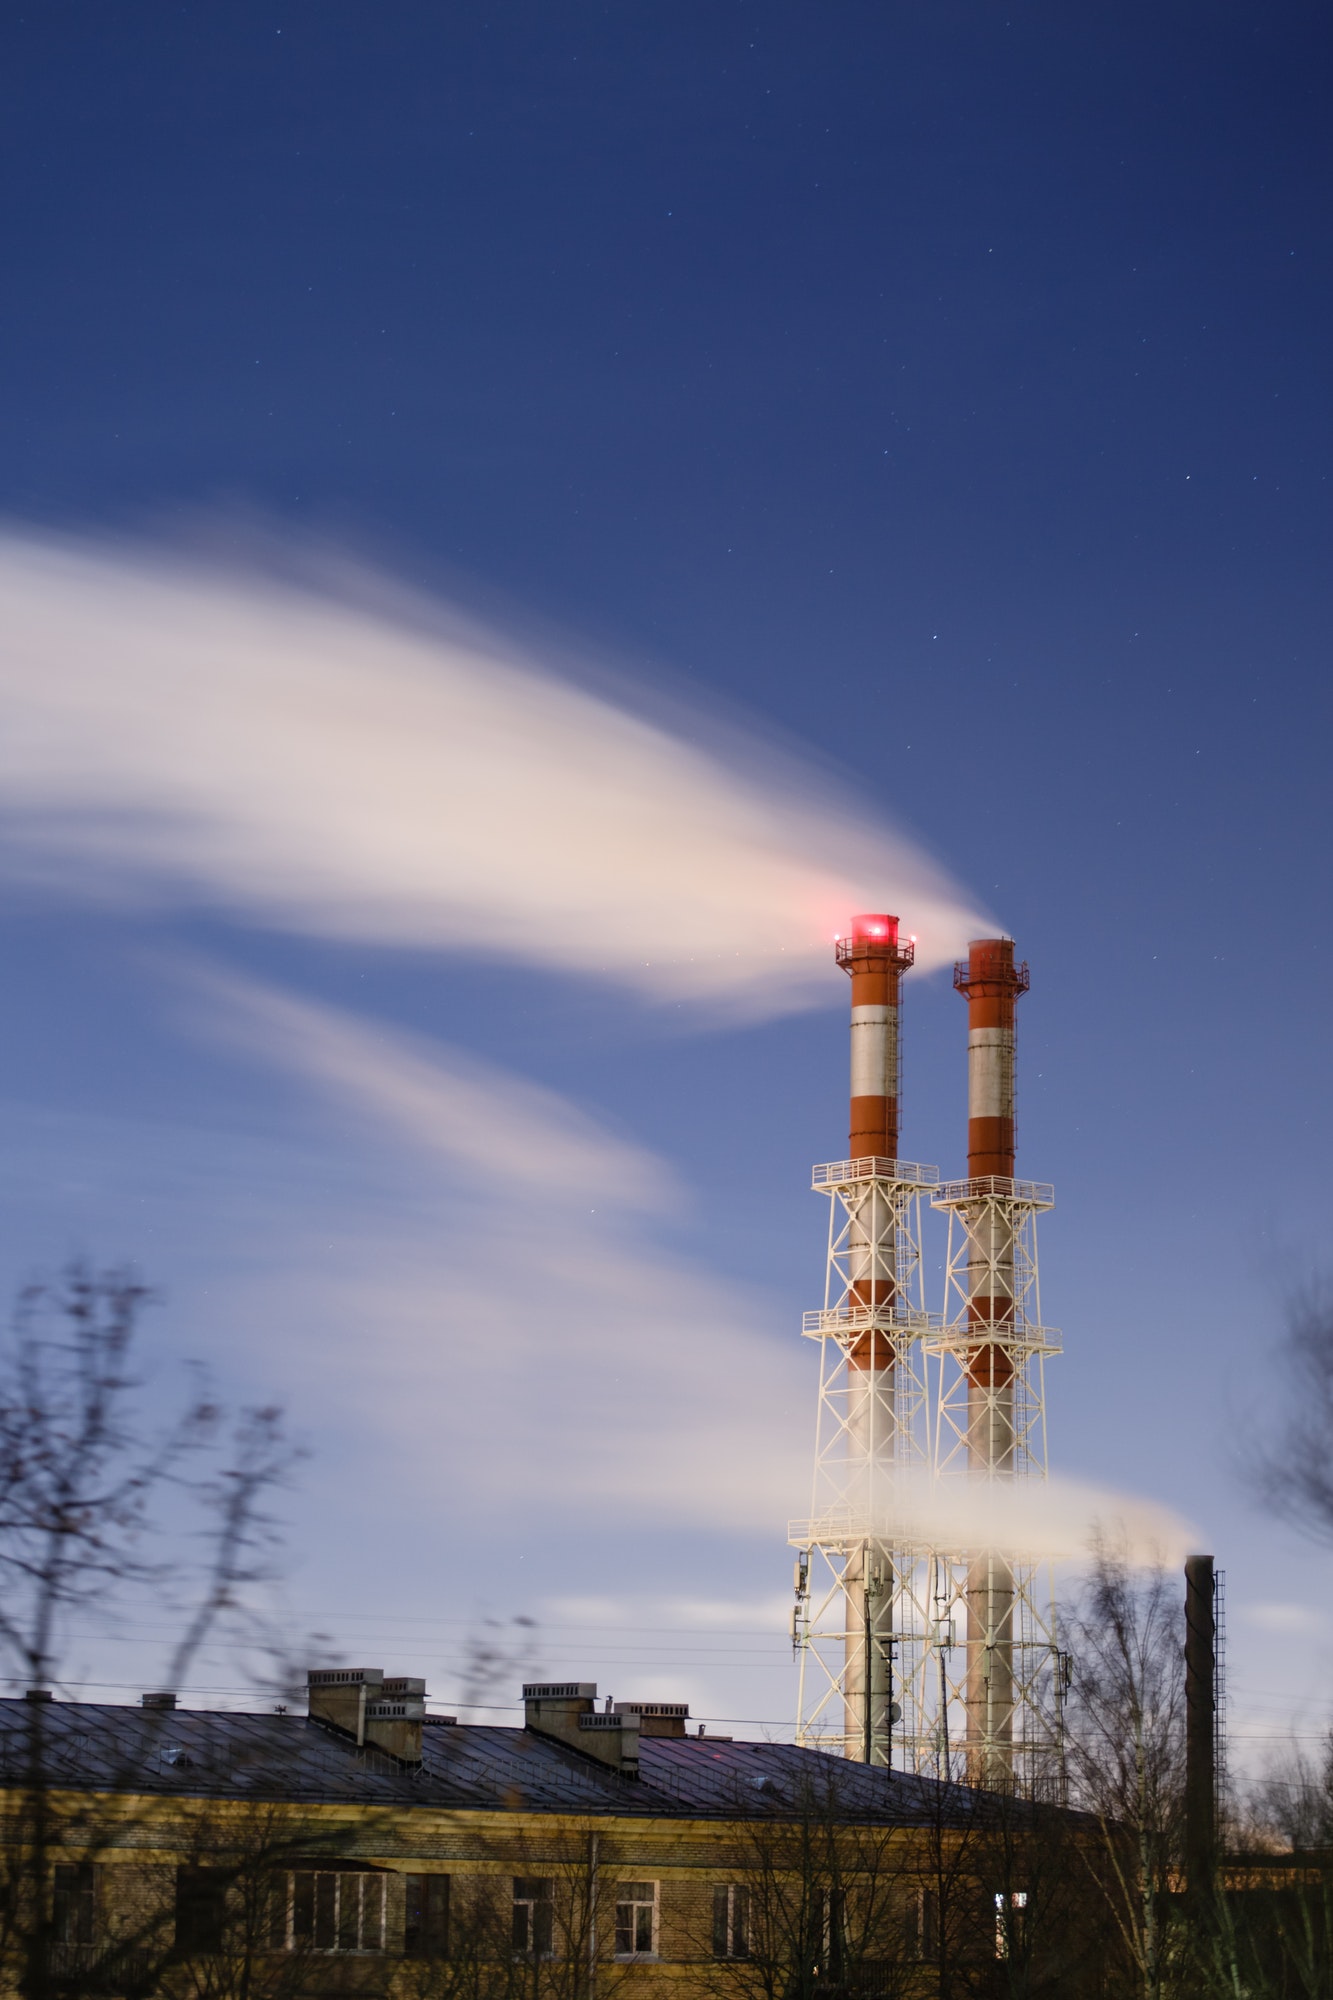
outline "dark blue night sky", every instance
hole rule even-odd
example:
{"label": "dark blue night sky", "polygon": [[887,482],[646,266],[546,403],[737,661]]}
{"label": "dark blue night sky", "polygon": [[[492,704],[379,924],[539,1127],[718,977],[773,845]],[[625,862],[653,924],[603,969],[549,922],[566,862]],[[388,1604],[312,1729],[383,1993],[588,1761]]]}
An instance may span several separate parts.
{"label": "dark blue night sky", "polygon": [[[1052,1464],[1182,1514],[1230,1573],[1234,1722],[1244,1742],[1323,1721],[1327,1563],[1258,1511],[1240,1469],[1275,1374],[1285,1292],[1328,1261],[1330,790],[1330,18],[1321,6],[650,5],[71,5],[11,15],[3,70],[0,510],[15,533],[341,546],[667,712],[813,769],[850,810],[895,821],[1015,936],[1033,971],[1022,1013],[1020,1170],[1054,1179],[1061,1202],[1043,1237],[1047,1314],[1067,1335],[1050,1383]],[[829,959],[826,1004],[760,1021],[693,1016],[548,967],[518,977],[485,954],[321,937],[190,899],[85,896],[10,869],[0,901],[0,1266],[10,1282],[74,1249],[135,1258],[168,1292],[158,1334],[184,1353],[208,1349],[241,1394],[275,1371],[315,1449],[294,1517],[301,1602],[354,1647],[376,1634],[445,1695],[460,1631],[477,1610],[542,1616],[551,1671],[579,1670],[736,1717],[789,1723],[785,1521],[643,1519],[622,1539],[613,1501],[579,1498],[575,1419],[549,1404],[541,1459],[551,1498],[499,1507],[445,1438],[494,1431],[497,1474],[516,1387],[479,1291],[435,1308],[430,1245],[452,1260],[485,1205],[424,1186],[398,1144],[343,1127],[296,1085],[184,1023],[180,966],[207,962],[390,1034],[433,1038],[559,1096],[675,1178],[671,1216],[645,1223],[683,1325],[744,1320],[751,1347],[717,1376],[693,1334],[684,1401],[755,1395],[766,1343],[788,1371],[821,1277],[822,1221],[806,1168],[843,1147],[846,984]],[[938,973],[909,989],[904,1151],[962,1171],[964,1009]],[[614,1237],[596,1274],[570,1275],[552,1327],[637,1306]],[[320,1536],[357,1485],[366,1559],[355,1590]],[[626,1435],[651,1439],[655,1397],[628,1357],[619,1391]],[[411,1357],[430,1348],[436,1373],[399,1429]],[[489,1286],[502,1292],[525,1226],[510,1212]],[[387,1369],[394,1380],[361,1430],[357,1383]],[[570,1373],[614,1364],[574,1341]],[[332,1240],[360,1255],[310,1275]]]}

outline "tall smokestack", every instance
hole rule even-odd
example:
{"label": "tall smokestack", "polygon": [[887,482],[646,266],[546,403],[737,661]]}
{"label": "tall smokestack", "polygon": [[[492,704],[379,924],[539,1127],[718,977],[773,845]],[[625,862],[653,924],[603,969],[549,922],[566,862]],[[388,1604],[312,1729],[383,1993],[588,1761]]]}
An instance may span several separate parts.
{"label": "tall smokestack", "polygon": [[911,942],[899,943],[897,916],[868,914],[853,917],[851,935],[838,940],[837,959],[851,976],[851,1080],[849,1158],[877,1158],[897,1159],[899,1114],[899,1018],[901,974],[913,963],[914,948]]}
{"label": "tall smokestack", "polygon": [[[1027,964],[1015,965],[1013,940],[997,938],[971,941],[967,963],[955,969],[955,987],[968,1001],[968,1176],[979,1199],[968,1217],[968,1314],[971,1350],[968,1361],[968,1464],[973,1477],[1012,1477],[1015,1470],[1014,1360],[1004,1341],[1014,1319],[1014,1218],[1003,1197],[1013,1195],[1016,1121],[1015,1086],[1016,1001],[1028,986]],[[1013,1771],[1014,1665],[1014,1577],[1004,1558],[992,1553],[974,1558],[969,1565],[965,1593],[967,1616],[966,1714],[968,1763],[975,1782],[1002,1785]],[[999,1336],[994,1343],[981,1337],[991,1329]]]}
{"label": "tall smokestack", "polygon": [[[849,1159],[882,1163],[886,1173],[898,1156],[900,1048],[899,1031],[900,979],[915,957],[912,941],[899,941],[899,918],[885,913],[854,916],[850,936],[838,940],[837,959],[851,975]],[[894,1569],[888,1548],[868,1539],[849,1554],[844,1579],[847,1610],[844,1693],[847,1756],[883,1766],[890,1762]],[[865,1466],[867,1497],[876,1488],[875,1471],[890,1472],[895,1459],[897,1423],[894,1344],[886,1333],[875,1328],[862,1334],[848,1350],[848,1451]],[[868,1181],[866,1200],[852,1216],[849,1234],[850,1301],[861,1308],[889,1310],[897,1291],[892,1203],[884,1193]]]}
{"label": "tall smokestack", "polygon": [[968,1000],[969,1116],[968,1139],[968,1177],[997,1176],[1014,1177],[1016,1143],[1015,1069],[1016,1001],[1029,987],[1027,965],[1015,965],[1013,940],[1005,938],[971,941],[967,965],[955,968],[955,987]]}
{"label": "tall smokestack", "polygon": [[1185,1566],[1186,1772],[1186,1882],[1189,1896],[1202,1913],[1210,1908],[1216,1859],[1216,1622],[1214,1559],[1210,1554],[1188,1556]]}

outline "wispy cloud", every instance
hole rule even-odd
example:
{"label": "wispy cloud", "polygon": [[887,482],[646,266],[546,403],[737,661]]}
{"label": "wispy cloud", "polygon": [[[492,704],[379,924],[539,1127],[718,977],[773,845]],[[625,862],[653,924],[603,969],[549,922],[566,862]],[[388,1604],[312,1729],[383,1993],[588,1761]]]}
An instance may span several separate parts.
{"label": "wispy cloud", "polygon": [[318,1086],[321,1092],[429,1152],[459,1176],[488,1175],[513,1188],[552,1194],[559,1204],[582,1204],[590,1194],[608,1207],[674,1206],[678,1192],[667,1166],[645,1150],[612,1134],[559,1094],[460,1051],[402,1033],[387,1033],[343,1011],[302,999],[277,987],[200,963],[176,967],[192,1000],[195,1026]]}
{"label": "wispy cloud", "polygon": [[387,582],[326,562],[323,586],[186,561],[157,551],[11,531],[0,537],[0,709],[0,867],[79,893],[130,893],[222,909],[254,923],[330,938],[479,952],[574,972],[657,996],[777,1013],[827,992],[826,944],[856,907],[895,908],[918,936],[921,964],[943,964],[984,918],[920,847],[841,795],[815,768],[767,765],[723,742],[700,715],[664,725]]}
{"label": "wispy cloud", "polygon": [[1308,1637],[1325,1632],[1329,1622],[1326,1614],[1312,1604],[1296,1602],[1267,1602],[1237,1605],[1236,1612],[1239,1620],[1274,1634],[1295,1637]]}
{"label": "wispy cloud", "polygon": [[263,983],[193,967],[185,985],[201,1030],[311,1085],[317,1100],[359,1120],[382,1144],[356,1148],[361,1172],[401,1182],[406,1151],[413,1202],[362,1204],[311,1243],[289,1240],[285,1271],[256,1280],[247,1319],[257,1326],[284,1325],[285,1362],[301,1380],[302,1408],[373,1436],[420,1501],[479,1509],[512,1523],[538,1506],[574,1521],[596,1519],[779,1534],[806,1482],[810,1355],[784,1325],[765,1325],[762,1301],[659,1247],[647,1216],[674,1187],[666,1167],[548,1092],[435,1044],[402,1037]]}

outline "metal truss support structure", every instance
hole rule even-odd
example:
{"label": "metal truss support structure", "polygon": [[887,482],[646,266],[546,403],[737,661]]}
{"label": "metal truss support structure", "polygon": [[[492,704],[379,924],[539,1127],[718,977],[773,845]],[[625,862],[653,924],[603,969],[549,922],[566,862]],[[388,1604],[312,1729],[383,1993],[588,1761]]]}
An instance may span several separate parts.
{"label": "metal truss support structure", "polygon": [[790,1524],[789,1539],[798,1550],[793,1638],[800,1665],[798,1741],[881,1766],[903,1761],[902,1745],[915,1743],[921,1724],[916,1711],[920,1641],[919,1558],[909,1549],[896,1548],[892,1532],[904,1483],[929,1476],[931,1440],[922,1340],[941,1325],[925,1311],[920,1236],[921,1197],[937,1187],[937,1169],[873,1155],[814,1168],[812,1186],[830,1202],[824,1307],[804,1317],[803,1332],[822,1346],[811,1517]]}
{"label": "metal truss support structure", "polygon": [[[933,1477],[943,1519],[950,1519],[949,1488],[967,1482],[966,1522],[990,1511],[1006,1540],[1006,1490],[1046,1476],[1045,1360],[1060,1350],[1059,1334],[1041,1323],[1036,1218],[1054,1205],[1050,1186],[985,1174],[942,1185],[932,1195],[932,1206],[949,1217],[943,1325],[926,1337]],[[1065,1661],[1060,1653],[1050,1564],[1014,1558],[984,1544],[971,1525],[957,1547],[931,1550],[932,1698],[935,1768],[972,1783],[1052,1797],[1061,1793]],[[918,1754],[918,1769],[932,1762]]]}
{"label": "metal truss support structure", "polygon": [[[804,1334],[822,1343],[814,1483],[810,1519],[790,1523],[789,1539],[798,1550],[793,1638],[800,1664],[798,1740],[859,1760],[1032,1795],[1061,1796],[1064,1680],[1050,1568],[1017,1555],[1016,1489],[1046,1474],[1044,1363],[1060,1342],[1041,1322],[1035,1218],[1054,1204],[1049,1186],[1014,1180],[1016,1003],[1030,982],[1009,937],[974,939],[953,983],[968,1002],[968,1178],[940,1186],[936,1170],[899,1161],[899,983],[915,954],[894,916],[865,915],[837,943],[837,961],[852,974],[850,1159],[814,1169],[813,1187],[831,1202],[824,1307],[805,1316]],[[933,1319],[924,1306],[920,1229],[922,1194],[948,1219],[944,1311]]]}

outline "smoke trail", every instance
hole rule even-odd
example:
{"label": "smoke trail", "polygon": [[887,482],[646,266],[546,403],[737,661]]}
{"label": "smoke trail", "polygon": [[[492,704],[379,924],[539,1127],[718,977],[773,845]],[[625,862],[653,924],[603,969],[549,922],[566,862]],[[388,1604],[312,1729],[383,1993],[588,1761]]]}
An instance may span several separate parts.
{"label": "smoke trail", "polygon": [[1163,1503],[1058,1474],[1046,1479],[1014,1480],[899,1478],[889,1507],[875,1531],[888,1541],[1002,1553],[1014,1559],[1079,1560],[1101,1541],[1112,1542],[1133,1564],[1178,1563],[1198,1541],[1198,1531]]}
{"label": "smoke trail", "polygon": [[612,981],[651,995],[769,1013],[803,1006],[827,991],[826,944],[855,907],[892,907],[917,935],[922,966],[943,964],[985,919],[920,849],[869,813],[848,806],[814,770],[777,772],[698,741],[704,723],[670,728],[485,634],[446,628],[447,608],[345,567],[320,585],[133,548],[12,531],[0,536],[1,870],[79,894],[118,895],[221,910],[244,921],[330,939],[482,952]]}

